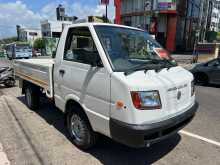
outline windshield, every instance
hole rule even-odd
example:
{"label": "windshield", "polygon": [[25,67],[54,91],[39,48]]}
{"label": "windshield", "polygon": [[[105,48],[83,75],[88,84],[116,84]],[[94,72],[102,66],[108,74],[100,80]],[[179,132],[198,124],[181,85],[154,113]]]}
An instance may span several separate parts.
{"label": "windshield", "polygon": [[168,53],[162,48],[160,44],[155,41],[148,33],[144,31],[126,28],[120,27],[109,26],[105,26],[97,25],[95,29],[100,40],[105,50],[109,57],[113,67],[114,71],[120,71],[125,72],[129,70],[136,69],[134,70],[140,69],[144,69],[145,65],[148,70],[150,66],[153,70],[156,65],[162,67],[168,67],[164,64],[171,60]]}
{"label": "windshield", "polygon": [[30,46],[22,45],[17,45],[16,48],[16,52],[17,52],[30,51],[28,52],[32,51],[31,47]]}

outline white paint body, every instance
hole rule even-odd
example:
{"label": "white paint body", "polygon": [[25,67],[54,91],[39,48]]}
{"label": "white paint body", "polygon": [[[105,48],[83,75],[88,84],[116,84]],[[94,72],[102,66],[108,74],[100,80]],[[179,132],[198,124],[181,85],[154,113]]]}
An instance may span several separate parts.
{"label": "white paint body", "polygon": [[[191,83],[193,79],[193,75],[189,72],[181,67],[177,66],[170,69],[163,69],[159,72],[155,72],[154,70],[150,70],[145,73],[144,71],[137,71],[132,74],[125,76],[123,72],[113,72],[104,50],[100,42],[94,29],[94,25],[98,24],[100,25],[121,27],[121,25],[117,25],[94,23],[83,23],[79,24],[75,24],[65,28],[62,34],[57,50],[56,57],[54,61],[53,72],[47,72],[53,75],[53,83],[48,83],[53,86],[47,89],[52,89],[56,106],[64,112],[67,101],[73,100],[79,103],[84,109],[94,130],[107,136],[111,137],[110,133],[109,122],[110,118],[112,118],[130,124],[150,124],[155,123],[175,117],[191,108],[195,102],[195,96],[191,96]],[[82,27],[89,27],[91,33],[104,67],[100,68],[81,63],[66,61],[63,60],[64,48],[69,28]],[[133,104],[130,92],[133,91],[151,91],[153,90],[158,90],[160,95],[162,108],[158,110],[137,110]],[[116,109],[116,101],[122,101],[126,107],[122,109]],[[177,92],[182,91],[182,96],[180,100],[177,99]],[[65,70],[65,74],[62,77],[59,72],[60,69]],[[179,89],[168,91],[172,88],[179,88]],[[48,75],[49,80],[52,76],[52,75]],[[32,77],[35,76],[33,71]],[[184,86],[184,88],[180,88],[178,87]],[[48,63],[48,68],[51,66]],[[34,62],[30,62],[34,65]]]}

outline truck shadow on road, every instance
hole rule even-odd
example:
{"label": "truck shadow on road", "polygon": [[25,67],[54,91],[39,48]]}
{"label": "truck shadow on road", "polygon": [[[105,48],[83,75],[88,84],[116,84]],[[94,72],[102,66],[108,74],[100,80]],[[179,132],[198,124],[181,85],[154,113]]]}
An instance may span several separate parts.
{"label": "truck shadow on road", "polygon": [[[92,149],[87,152],[97,159],[103,164],[108,165],[119,165],[123,164],[130,165],[145,165],[152,164],[162,158],[170,152],[177,146],[181,139],[181,135],[177,134],[168,139],[159,143],[153,145],[149,148],[137,149],[130,148],[113,141],[109,138],[101,136],[97,145]],[[71,141],[70,137],[67,131],[64,120],[64,114],[59,110],[52,105],[52,104],[45,100],[44,99],[40,108],[36,112],[39,116],[43,118],[48,124],[52,126],[65,136],[67,140]],[[25,101],[24,97],[17,97],[21,102],[25,104]]]}

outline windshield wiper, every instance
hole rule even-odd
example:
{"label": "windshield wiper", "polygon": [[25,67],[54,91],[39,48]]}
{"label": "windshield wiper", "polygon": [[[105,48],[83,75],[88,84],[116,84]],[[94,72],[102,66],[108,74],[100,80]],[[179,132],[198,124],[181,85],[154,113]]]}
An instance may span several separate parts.
{"label": "windshield wiper", "polygon": [[148,59],[151,60],[152,63],[157,64],[162,64],[162,67],[170,69],[171,68],[176,66],[178,65],[174,62],[173,62],[170,60],[163,58],[165,59]]}
{"label": "windshield wiper", "polygon": [[138,65],[130,69],[129,69],[123,73],[126,75],[126,76],[131,74],[137,71],[144,70],[145,72],[149,70],[155,70],[157,72],[161,70],[163,68],[159,65],[155,65],[154,63],[154,65],[148,63],[144,64]]}
{"label": "windshield wiper", "polygon": [[170,61],[166,59],[153,59],[149,58],[148,60],[150,61],[148,62],[147,63],[138,65],[124,72],[124,73],[126,76],[133,73],[137,71],[144,70],[145,72],[149,70],[155,70],[157,72],[164,68],[170,69],[172,67],[177,66],[175,65]]}

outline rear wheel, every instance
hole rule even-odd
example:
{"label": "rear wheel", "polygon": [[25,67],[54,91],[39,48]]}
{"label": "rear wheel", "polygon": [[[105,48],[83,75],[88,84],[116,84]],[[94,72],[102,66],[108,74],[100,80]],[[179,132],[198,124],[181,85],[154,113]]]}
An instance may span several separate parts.
{"label": "rear wheel", "polygon": [[93,131],[86,115],[82,112],[79,112],[82,110],[78,108],[77,110],[73,110],[68,113],[67,118],[67,122],[68,130],[73,142],[77,147],[81,149],[86,150],[94,146],[97,140],[97,134]]}
{"label": "rear wheel", "polygon": [[26,87],[25,90],[25,97],[27,105],[30,109],[35,110],[38,108],[39,108],[40,96],[40,92],[39,88],[32,85],[30,85]]}

